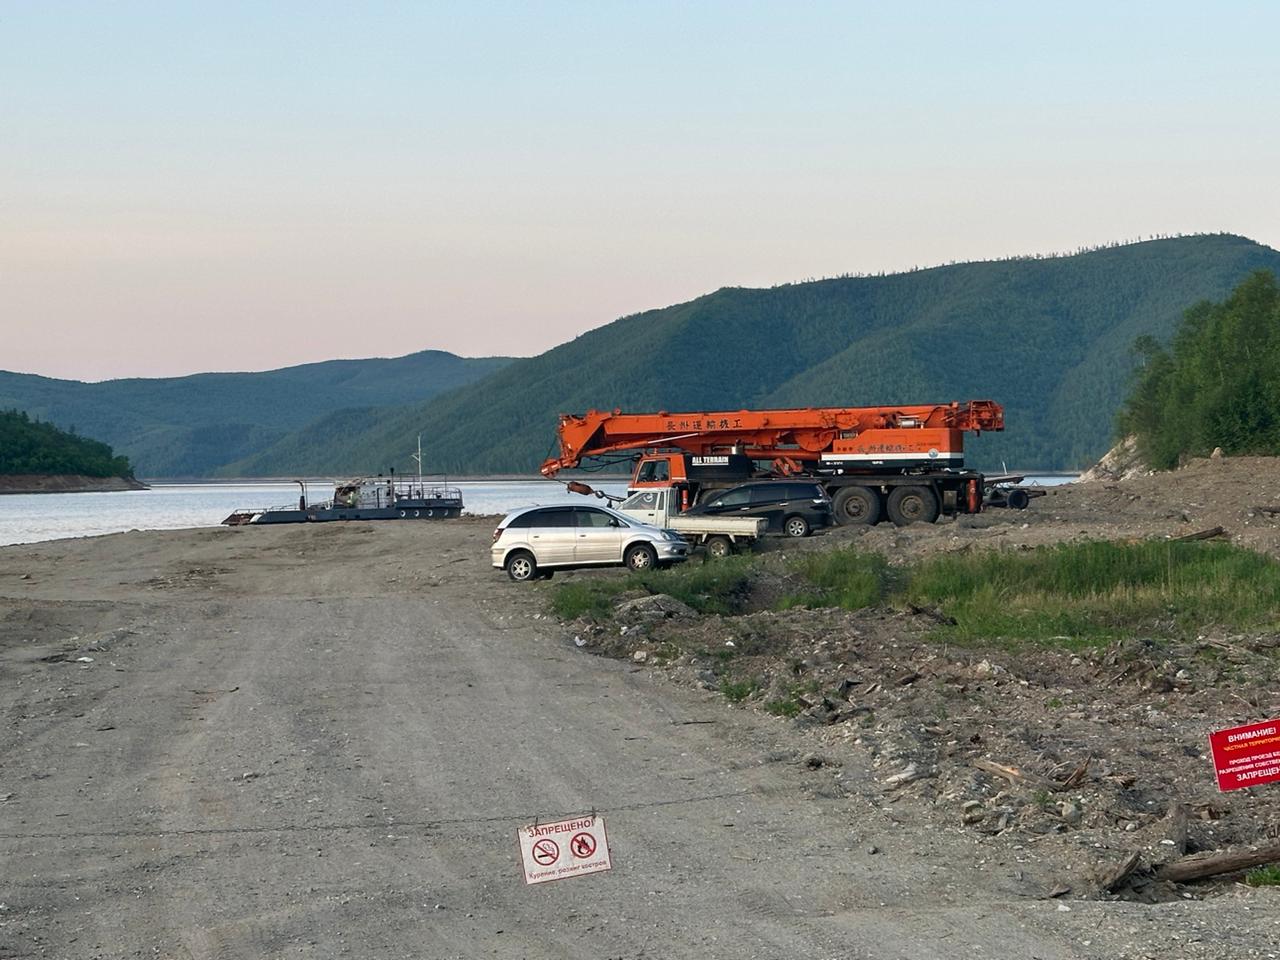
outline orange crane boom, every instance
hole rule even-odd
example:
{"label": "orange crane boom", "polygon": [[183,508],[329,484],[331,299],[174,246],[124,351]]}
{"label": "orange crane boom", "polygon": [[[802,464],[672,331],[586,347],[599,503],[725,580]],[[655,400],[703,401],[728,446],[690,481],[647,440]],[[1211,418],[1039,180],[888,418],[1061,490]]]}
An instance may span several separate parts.
{"label": "orange crane boom", "polygon": [[843,464],[871,463],[878,467],[920,464],[959,465],[963,462],[963,433],[1003,429],[1003,408],[991,400],[944,404],[835,408],[808,408],[704,412],[629,414],[591,410],[586,415],[561,414],[558,430],[560,455],[544,461],[541,474],[553,478],[559,471],[576,467],[585,458],[621,451],[648,448],[676,449],[699,457],[732,452],[757,460],[771,460],[788,470],[803,462],[824,461]]}

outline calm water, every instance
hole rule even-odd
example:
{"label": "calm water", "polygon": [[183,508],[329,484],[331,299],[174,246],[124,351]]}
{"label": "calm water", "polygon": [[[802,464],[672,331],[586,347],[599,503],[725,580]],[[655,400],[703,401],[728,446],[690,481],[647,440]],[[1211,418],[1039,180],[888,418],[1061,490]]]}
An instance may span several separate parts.
{"label": "calm water", "polygon": [[[215,526],[236,508],[296,505],[300,491],[296,483],[271,482],[232,484],[155,484],[150,490],[106,493],[0,495],[0,545],[104,534],[133,530],[166,529]],[[567,493],[563,483],[540,481],[450,483],[462,489],[465,512],[475,514],[500,514],[524,505],[583,501],[580,495]],[[309,499],[314,502],[331,498],[334,484],[317,481],[308,485]],[[625,494],[626,483],[592,484],[612,494]]]}
{"label": "calm water", "polygon": [[[0,496],[0,545],[106,534],[131,530],[168,529],[215,526],[236,508],[284,505],[297,503],[298,485],[286,482],[229,484],[156,484],[150,490],[108,493],[18,495]],[[461,488],[467,514],[502,514],[521,506],[562,502],[584,502],[580,495],[568,493],[562,483],[539,480],[531,481],[477,481],[452,484]],[[316,482],[308,484],[309,497],[313,502],[331,497],[332,483]],[[1069,481],[1072,476],[1028,477],[1028,481],[1050,485]],[[592,484],[616,496],[625,493],[625,482]]]}

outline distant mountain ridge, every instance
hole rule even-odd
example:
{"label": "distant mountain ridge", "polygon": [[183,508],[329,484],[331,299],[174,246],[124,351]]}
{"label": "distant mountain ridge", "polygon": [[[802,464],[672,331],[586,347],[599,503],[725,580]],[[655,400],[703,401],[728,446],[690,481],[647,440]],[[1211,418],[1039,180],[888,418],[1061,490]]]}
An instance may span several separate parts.
{"label": "distant mountain ridge", "polygon": [[0,371],[0,409],[16,408],[47,422],[105,441],[129,457],[137,474],[146,477],[196,477],[212,475],[230,463],[255,454],[298,429],[341,409],[362,408],[370,424],[398,409],[470,383],[502,368],[510,358],[463,358],[447,352],[430,350],[391,359],[336,360],[253,373],[209,373],[158,379],[135,378],[89,383]]}
{"label": "distant mountain ridge", "polygon": [[685,303],[621,318],[535,357],[512,362],[483,379],[402,411],[384,411],[353,430],[349,413],[333,414],[232,465],[231,475],[354,472],[393,465],[407,470],[410,438],[422,431],[428,467],[452,473],[532,472],[551,449],[558,413],[600,409],[693,411],[792,406],[914,403],[990,398],[1005,404],[1006,431],[971,439],[968,462],[984,468],[1075,469],[1093,462],[1112,445],[1113,421],[1134,362],[1130,347],[1139,334],[1165,339],[1187,308],[1204,299],[1220,299],[1254,269],[1280,270],[1280,252],[1240,236],[1219,234],[1152,240],[1069,255],[958,264],[891,275],[820,280],[766,289],[726,288]]}

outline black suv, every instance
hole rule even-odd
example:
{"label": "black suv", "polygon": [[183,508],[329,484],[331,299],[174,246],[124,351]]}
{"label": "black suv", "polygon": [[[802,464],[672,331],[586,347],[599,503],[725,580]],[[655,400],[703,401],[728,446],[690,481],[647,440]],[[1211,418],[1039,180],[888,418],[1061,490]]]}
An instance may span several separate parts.
{"label": "black suv", "polygon": [[700,501],[686,512],[685,516],[767,517],[769,532],[781,532],[793,537],[805,537],[814,529],[829,526],[833,521],[831,500],[821,485],[811,482],[778,480],[754,482],[719,491],[706,492]]}

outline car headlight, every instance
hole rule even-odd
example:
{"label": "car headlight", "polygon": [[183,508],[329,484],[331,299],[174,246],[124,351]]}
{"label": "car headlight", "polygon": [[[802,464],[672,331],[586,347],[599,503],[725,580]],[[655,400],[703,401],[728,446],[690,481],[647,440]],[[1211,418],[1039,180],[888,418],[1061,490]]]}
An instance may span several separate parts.
{"label": "car headlight", "polygon": [[679,542],[683,540],[682,536],[677,532],[670,530],[664,530],[663,533],[664,537],[669,541],[675,542]]}

